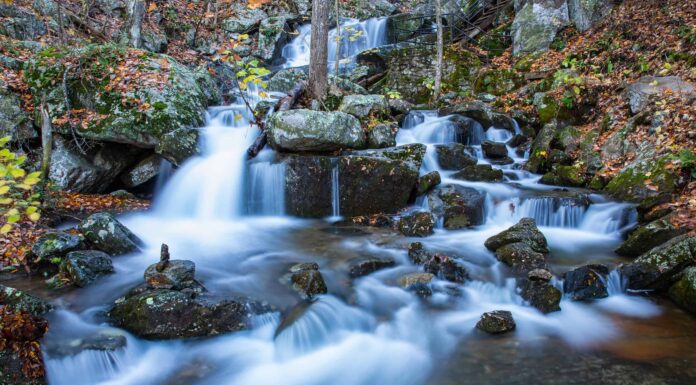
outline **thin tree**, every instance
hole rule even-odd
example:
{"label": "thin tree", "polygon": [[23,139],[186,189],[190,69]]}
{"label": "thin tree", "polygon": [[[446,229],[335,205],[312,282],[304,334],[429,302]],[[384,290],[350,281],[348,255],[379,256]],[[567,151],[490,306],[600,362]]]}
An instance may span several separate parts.
{"label": "thin tree", "polygon": [[441,89],[443,60],[443,52],[444,38],[443,34],[442,11],[441,0],[435,0],[437,32],[437,55],[432,99],[433,103],[435,103],[439,97]]}
{"label": "thin tree", "polygon": [[313,0],[311,26],[310,62],[309,69],[309,90],[313,98],[320,101],[326,97],[328,86],[328,47],[329,17],[330,2],[326,0]]}
{"label": "thin tree", "polygon": [[339,0],[335,0],[336,27],[336,55],[335,72],[334,76],[338,79],[340,68],[340,57],[341,43],[342,43],[341,39],[340,16],[340,11]]}

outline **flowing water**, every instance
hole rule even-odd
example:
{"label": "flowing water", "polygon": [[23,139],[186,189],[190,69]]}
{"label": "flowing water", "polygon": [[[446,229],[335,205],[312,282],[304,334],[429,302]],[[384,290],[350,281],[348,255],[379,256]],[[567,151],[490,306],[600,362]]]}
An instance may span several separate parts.
{"label": "flowing water", "polygon": [[[265,150],[255,161],[247,162],[245,150],[258,134],[242,103],[210,109],[202,137],[202,154],[184,163],[158,192],[151,212],[127,215],[119,218],[145,242],[141,253],[114,258],[116,273],[87,288],[72,291],[55,300],[61,309],[53,314],[45,346],[70,345],[73,340],[104,332],[127,339],[127,345],[114,351],[84,350],[72,355],[59,355],[46,348],[46,363],[50,385],[112,385],[335,384],[344,385],[372,384],[529,383],[533,373],[541,373],[538,383],[586,383],[600,380],[590,374],[615,370],[615,361],[637,378],[673,379],[663,383],[689,383],[696,375],[677,365],[677,374],[660,373],[628,353],[637,350],[625,341],[658,320],[672,330],[695,325],[690,319],[648,298],[628,295],[617,272],[608,277],[609,297],[589,304],[562,299],[562,311],[545,315],[526,305],[516,291],[515,283],[483,244],[486,239],[526,217],[536,218],[552,249],[549,259],[555,273],[595,261],[615,266],[619,261],[611,251],[620,243],[623,231],[635,223],[633,206],[582,191],[564,191],[537,183],[540,177],[520,170],[524,157],[508,149],[516,163],[501,167],[507,176],[504,183],[460,182],[439,167],[432,145],[457,141],[470,145],[482,164],[480,145],[483,140],[506,141],[514,132],[495,127],[486,130],[475,121],[465,138],[453,128],[452,117],[439,117],[431,111],[413,111],[406,119],[397,138],[399,144],[419,142],[429,145],[421,173],[440,170],[444,183],[475,187],[486,194],[486,224],[459,232],[437,229],[434,235],[420,240],[427,248],[454,256],[470,273],[472,280],[458,286],[438,280],[433,283],[434,295],[425,302],[394,284],[398,277],[420,269],[409,262],[405,248],[410,241],[386,229],[370,228],[351,234],[330,231],[334,219],[306,220],[284,215],[284,169],[273,151]],[[210,291],[222,295],[243,295],[263,299],[283,310],[292,307],[297,299],[277,280],[288,263],[317,261],[330,289],[276,337],[281,313],[258,315],[251,330],[208,338],[179,341],[145,341],[107,324],[103,314],[114,300],[141,282],[144,269],[158,260],[160,243],[169,244],[173,258],[194,260],[198,278]],[[518,324],[515,332],[499,339],[481,336],[473,329],[482,312],[509,309]],[[394,259],[397,265],[351,282],[345,276],[350,261],[367,256]],[[340,216],[337,167],[332,179],[333,216]],[[554,364],[567,365],[574,377],[547,374],[542,369]],[[657,358],[668,361],[675,356],[690,357],[681,350]],[[696,332],[679,336],[694,343]],[[301,44],[294,42],[286,50],[296,52]],[[367,31],[365,41],[374,37]]]}

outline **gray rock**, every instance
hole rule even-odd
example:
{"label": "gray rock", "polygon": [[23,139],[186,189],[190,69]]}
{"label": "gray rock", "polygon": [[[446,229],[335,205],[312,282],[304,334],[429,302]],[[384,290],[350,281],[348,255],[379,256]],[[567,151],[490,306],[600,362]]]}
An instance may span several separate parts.
{"label": "gray rock", "polygon": [[78,227],[87,240],[91,243],[98,249],[114,256],[129,253],[138,250],[138,245],[140,241],[133,233],[109,213],[98,213],[90,216],[81,222]]}
{"label": "gray rock", "polygon": [[287,214],[303,217],[312,217],[316,218],[332,215],[332,173],[333,167],[331,158],[320,156],[306,156],[292,155],[284,158],[285,170],[285,205]]}
{"label": "gray rock", "polygon": [[7,89],[4,81],[0,80],[0,137],[10,136],[11,141],[19,141],[36,138],[38,135],[32,125],[29,117],[22,108],[19,96]]}
{"label": "gray rock", "polygon": [[512,272],[517,275],[528,277],[529,273],[535,270],[546,269],[546,257],[544,254],[534,251],[528,244],[521,242],[516,242],[503,245],[495,251],[496,258],[511,268]]}
{"label": "gray rock", "polygon": [[670,287],[678,274],[687,267],[693,265],[696,257],[696,236],[685,234],[656,247],[640,256],[631,263],[621,266],[620,271],[622,275],[627,281],[627,288],[633,290],[664,290]]}
{"label": "gray rock", "polygon": [[679,279],[669,290],[669,297],[679,306],[695,315],[696,313],[696,267],[691,267],[684,270],[681,274]]}
{"label": "gray rock", "polygon": [[687,229],[675,227],[670,221],[673,216],[669,215],[653,221],[639,227],[630,233],[628,237],[615,251],[618,254],[623,256],[636,257],[669,240],[686,232]]}
{"label": "gray rock", "polygon": [[46,24],[34,14],[12,4],[4,3],[0,5],[0,15],[3,19],[3,23],[0,26],[0,35],[4,35],[17,40],[36,40],[47,33]]}
{"label": "gray rock", "polygon": [[262,9],[258,8],[251,9],[242,5],[232,4],[236,7],[232,17],[223,20],[222,25],[222,30],[230,34],[241,34],[249,32],[258,27],[262,20],[266,20],[268,16]]}
{"label": "gray rock", "polygon": [[475,189],[456,185],[446,185],[439,187],[428,194],[429,205],[436,216],[443,219],[443,226],[448,229],[458,229],[465,228],[482,224],[484,219],[484,204],[485,196]]}
{"label": "gray rock", "polygon": [[399,128],[397,123],[381,123],[369,130],[367,135],[368,141],[368,147],[372,149],[377,149],[397,146],[396,145],[396,135]]}
{"label": "gray rock", "polygon": [[548,282],[540,281],[533,281],[522,279],[520,283],[521,293],[522,298],[529,302],[530,305],[536,308],[543,313],[549,313],[561,310],[560,303],[562,296],[562,292]]}
{"label": "gray rock", "polygon": [[287,40],[287,32],[285,31],[287,22],[287,18],[283,16],[264,18],[260,24],[259,31],[257,55],[266,61],[272,62],[280,57],[280,50]]}
{"label": "gray rock", "polygon": [[162,289],[181,290],[194,287],[195,283],[195,265],[192,261],[184,260],[171,260],[165,263],[157,263],[149,266],[144,273],[144,278],[147,285],[150,289]]}
{"label": "gray rock", "polygon": [[39,298],[14,288],[2,285],[0,285],[0,305],[7,306],[16,312],[22,311],[30,313],[35,316],[42,316],[53,309],[52,305]]}
{"label": "gray rock", "polygon": [[467,181],[499,182],[502,182],[504,174],[502,170],[496,169],[488,164],[478,164],[474,165],[466,166],[451,176],[454,178]]}
{"label": "gray rock", "polygon": [[431,213],[423,211],[425,212],[417,212],[402,216],[399,220],[397,225],[400,232],[406,236],[413,237],[425,237],[432,234],[435,222]]}
{"label": "gray rock", "polygon": [[534,281],[539,281],[550,282],[553,277],[553,276],[548,270],[544,269],[534,269],[530,271],[529,270],[527,277],[529,280]]}
{"label": "gray rock", "polygon": [[492,159],[497,159],[504,158],[508,156],[506,144],[502,143],[498,143],[489,141],[485,141],[481,143],[481,147],[485,157]]}
{"label": "gray rock", "polygon": [[299,294],[303,299],[310,299],[322,294],[326,294],[328,290],[322,275],[319,271],[319,266],[315,263],[302,263],[290,267],[290,280],[291,288]]}
{"label": "gray rock", "polygon": [[662,77],[644,76],[639,79],[628,87],[625,92],[625,96],[628,101],[632,113],[636,114],[645,109],[648,105],[651,97],[662,94],[665,90],[670,90],[675,93],[692,94],[696,93],[696,86],[675,76]]}
{"label": "gray rock", "polygon": [[168,161],[177,166],[181,165],[187,159],[197,154],[201,151],[198,146],[199,130],[192,128],[182,128],[165,134],[163,134],[154,151],[159,154]]}
{"label": "gray rock", "polygon": [[51,232],[43,235],[36,240],[31,250],[34,255],[44,261],[49,261],[53,258],[63,258],[68,252],[75,251],[83,247],[84,236],[77,234],[72,234],[61,232]]}
{"label": "gray rock", "polygon": [[432,274],[444,280],[457,283],[462,283],[469,279],[469,276],[467,270],[453,259],[443,254],[435,254],[428,259],[424,264],[424,271]]}
{"label": "gray rock", "polygon": [[487,239],[484,244],[489,250],[496,251],[501,247],[508,244],[520,242],[527,244],[533,251],[544,254],[549,252],[547,241],[542,232],[538,230],[535,220],[531,218],[522,218],[519,222],[508,229],[498,234]]}
{"label": "gray rock", "polygon": [[356,118],[348,114],[340,112],[322,112],[303,109],[275,112],[269,119],[267,128],[269,144],[275,149],[285,151],[333,151],[348,148],[365,148],[367,144],[366,136]]}
{"label": "gray rock", "polygon": [[307,75],[304,70],[296,68],[281,69],[268,80],[267,90],[271,92],[276,92],[289,93],[298,81],[306,79]]}
{"label": "gray rock", "polygon": [[372,116],[378,118],[383,118],[389,115],[389,106],[385,97],[381,95],[346,95],[342,100],[338,108],[339,111],[350,114],[362,120]]}
{"label": "gray rock", "polygon": [[371,274],[372,273],[382,269],[393,267],[396,265],[395,261],[390,259],[368,259],[370,260],[361,261],[350,267],[349,274],[350,278],[356,278]]}
{"label": "gray rock", "polygon": [[583,32],[589,29],[599,21],[609,14],[613,7],[613,1],[609,0],[568,0],[568,8],[570,18],[578,30]]}
{"label": "gray rock", "polygon": [[100,351],[115,351],[127,347],[127,339],[125,335],[118,332],[109,330],[110,331],[101,331],[97,333],[83,337],[72,339],[53,341],[46,341],[44,345],[46,354],[52,357],[65,357],[74,356],[87,350]]}
{"label": "gray rock", "polygon": [[419,177],[417,186],[416,191],[416,195],[420,196],[428,192],[437,186],[441,183],[441,177],[439,171],[433,171],[429,173]]}
{"label": "gray rock", "polygon": [[513,55],[519,55],[547,51],[557,32],[570,23],[567,0],[536,0],[531,2],[527,2],[517,13],[511,27],[511,31],[513,43]]}
{"label": "gray rock", "polygon": [[500,334],[509,332],[515,330],[516,324],[510,311],[498,311],[487,312],[482,315],[480,320],[476,323],[476,328],[490,334]]}
{"label": "gray rock", "polygon": [[567,272],[564,275],[563,289],[565,293],[570,294],[571,298],[576,301],[584,301],[604,298],[608,297],[608,293],[606,285],[606,281],[609,271],[607,267],[602,265],[586,265]]}
{"label": "gray rock", "polygon": [[153,179],[159,172],[161,162],[161,158],[157,155],[152,155],[142,160],[128,171],[121,175],[121,180],[126,187],[131,188],[139,186]]}
{"label": "gray rock", "polygon": [[472,155],[471,155],[469,147],[459,143],[450,143],[444,144],[435,145],[435,149],[438,157],[438,163],[443,170],[459,170],[467,166],[471,166],[476,165],[477,159]]}
{"label": "gray rock", "polygon": [[427,273],[415,272],[417,273],[412,273],[401,276],[398,280],[398,284],[403,288],[408,288],[414,285],[419,284],[430,284],[435,277],[432,273]]}
{"label": "gray rock", "polygon": [[104,252],[93,250],[91,251],[75,251],[68,253],[66,257],[61,264],[59,270],[60,275],[74,285],[80,287],[85,287],[100,277],[114,272],[114,270],[110,256]]}

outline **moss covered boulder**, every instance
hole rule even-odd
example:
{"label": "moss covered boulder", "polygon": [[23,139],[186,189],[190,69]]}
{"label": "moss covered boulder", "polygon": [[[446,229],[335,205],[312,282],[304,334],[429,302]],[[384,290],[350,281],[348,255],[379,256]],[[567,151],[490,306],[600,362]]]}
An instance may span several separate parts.
{"label": "moss covered boulder", "polygon": [[108,213],[97,213],[88,217],[79,224],[78,228],[84,236],[94,247],[111,255],[120,255],[136,251],[141,241],[127,228],[112,215]]}
{"label": "moss covered boulder", "polygon": [[483,245],[490,250],[495,251],[501,247],[508,244],[519,242],[525,243],[533,250],[539,253],[549,253],[547,241],[542,232],[537,228],[535,220],[531,218],[522,218],[519,222],[508,229],[494,236],[487,239]]}
{"label": "moss covered boulder", "polygon": [[511,28],[513,43],[513,54],[518,55],[534,53],[548,50],[557,33],[570,22],[566,0],[537,0],[526,2],[522,8],[517,12]]}
{"label": "moss covered boulder", "polygon": [[463,168],[463,167],[476,165],[477,161],[476,157],[472,155],[472,151],[469,147],[459,143],[450,143],[446,144],[441,144],[435,145],[436,152],[439,166],[444,170],[458,170]]}
{"label": "moss covered boulder", "polygon": [[443,226],[448,229],[458,229],[465,228],[482,224],[484,220],[484,207],[485,195],[477,190],[472,188],[455,185],[446,185],[437,188],[428,194],[428,199],[429,205],[437,217],[442,219]]}
{"label": "moss covered boulder", "polygon": [[274,113],[269,119],[267,128],[269,144],[276,150],[292,152],[321,151],[327,152],[342,149],[359,149],[367,147],[367,139],[358,119],[351,115],[341,112],[325,112],[300,109]]}
{"label": "moss covered boulder", "polygon": [[687,267],[693,265],[696,258],[696,236],[685,234],[656,247],[640,256],[630,263],[622,266],[620,270],[622,274],[627,280],[628,288],[634,290],[664,290],[670,287],[679,273]]}
{"label": "moss covered boulder", "polygon": [[112,261],[109,255],[103,252],[94,250],[88,250],[86,251],[76,251],[68,253],[60,266],[59,273],[61,278],[78,287],[84,287],[95,281],[100,277],[114,272]]}
{"label": "moss covered boulder", "polygon": [[[191,129],[202,125],[208,99],[200,84],[200,76],[168,56],[110,45],[90,45],[80,49],[65,49],[52,47],[41,52],[25,65],[25,78],[34,97],[34,104],[39,105],[41,95],[45,94],[50,114],[54,119],[54,131],[70,135],[74,130],[76,135],[98,141],[125,143],[139,147],[157,149],[163,136],[180,129]],[[162,155],[177,164],[183,161],[171,153],[162,151]],[[69,106],[73,113],[68,117],[63,84],[67,85]]]}
{"label": "moss covered boulder", "polygon": [[696,267],[692,267],[683,271],[679,279],[669,290],[669,297],[678,305],[691,313],[696,314]]}
{"label": "moss covered boulder", "polygon": [[558,129],[558,125],[556,121],[545,124],[533,141],[530,151],[530,156],[524,167],[526,170],[535,173],[545,173],[549,171],[551,167],[551,163],[549,160],[551,149],[550,150],[551,143]]}
{"label": "moss covered boulder", "polygon": [[586,183],[586,177],[583,169],[578,165],[569,166],[567,165],[557,165],[550,171],[542,176],[539,182],[543,184],[552,185],[574,187],[583,187]]}
{"label": "moss covered boulder", "polygon": [[362,121],[366,121],[370,117],[380,119],[387,118],[389,114],[389,106],[385,97],[381,95],[346,95],[342,100],[338,108],[339,111],[355,116]]}
{"label": "moss covered boulder", "polygon": [[4,306],[16,312],[26,312],[36,316],[41,316],[47,313],[53,309],[52,305],[41,299],[17,289],[8,286],[0,285],[0,305]]}
{"label": "moss covered boulder", "polygon": [[669,240],[686,232],[687,230],[683,228],[678,228],[671,223],[672,216],[668,215],[643,225],[631,232],[628,237],[615,251],[617,254],[632,257],[636,257]]}
{"label": "moss covered boulder", "polygon": [[502,182],[504,174],[502,170],[494,168],[489,164],[477,164],[466,166],[452,175],[453,178],[461,180],[470,181],[495,182]]}
{"label": "moss covered boulder", "polygon": [[83,247],[85,238],[80,234],[73,234],[62,232],[52,232],[43,235],[37,239],[31,249],[32,254],[39,259],[45,261],[50,261],[53,259],[62,259],[68,252],[75,251]]}
{"label": "moss covered boulder", "polygon": [[644,207],[650,207],[668,201],[670,197],[678,188],[682,182],[679,176],[675,171],[666,167],[669,160],[666,156],[655,160],[651,159],[638,160],[626,167],[607,184],[604,190],[615,198],[629,201],[639,203]]}
{"label": "moss covered boulder", "polygon": [[510,69],[491,69],[479,74],[474,85],[475,92],[483,92],[497,96],[504,95],[518,88],[524,84],[524,78],[514,70]]}

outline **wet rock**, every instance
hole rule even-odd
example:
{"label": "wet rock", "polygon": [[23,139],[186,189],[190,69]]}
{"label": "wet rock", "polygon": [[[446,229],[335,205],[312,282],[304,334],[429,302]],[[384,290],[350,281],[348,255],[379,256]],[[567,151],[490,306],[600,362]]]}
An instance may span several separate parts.
{"label": "wet rock", "polygon": [[412,103],[402,99],[389,99],[388,104],[391,112],[393,116],[400,115],[405,115],[409,113],[414,107]]}
{"label": "wet rock", "polygon": [[295,152],[312,151],[333,151],[348,148],[365,148],[367,144],[366,137],[357,118],[343,112],[322,112],[303,109],[275,112],[269,119],[267,128],[269,144],[276,150]]}
{"label": "wet rock", "polygon": [[455,185],[448,185],[437,188],[428,194],[429,204],[436,216],[443,218],[443,226],[448,229],[459,229],[479,225],[483,223],[483,216],[485,196],[476,189]]}
{"label": "wet rock", "polygon": [[498,310],[498,311],[487,312],[482,315],[480,320],[476,323],[476,328],[490,334],[500,334],[509,332],[515,330],[516,324],[512,316],[511,312]]}
{"label": "wet rock", "polygon": [[192,261],[184,260],[170,260],[163,263],[162,262],[150,265],[146,270],[144,274],[145,281],[148,287],[152,289],[164,289],[181,290],[194,287],[195,283],[195,265]]}
{"label": "wet rock", "polygon": [[479,101],[469,101],[449,106],[439,110],[438,115],[443,116],[455,114],[472,119],[476,122],[480,123],[484,128],[487,128],[496,125],[497,127],[512,130],[513,128],[512,120],[507,116],[494,112],[492,108],[489,104]]}
{"label": "wet rock", "polygon": [[494,165],[507,165],[512,164],[515,162],[514,161],[511,157],[507,156],[506,157],[491,159],[489,158],[490,163]]}
{"label": "wet rock", "polygon": [[549,252],[547,241],[542,232],[538,230],[535,220],[531,218],[522,218],[517,224],[502,232],[494,236],[487,239],[484,244],[489,250],[494,251],[503,246],[508,244],[520,242],[527,244],[533,251],[544,254]]}
{"label": "wet rock", "polygon": [[59,273],[62,277],[74,285],[80,287],[84,287],[95,281],[102,276],[113,273],[114,269],[109,255],[100,251],[92,250],[90,251],[76,251],[68,253],[60,266]]}
{"label": "wet rock", "polygon": [[161,159],[159,155],[154,154],[142,160],[128,171],[121,175],[121,180],[126,188],[131,188],[139,186],[153,179],[159,172],[161,161]]}
{"label": "wet rock", "polygon": [[567,4],[565,0],[538,0],[527,2],[516,14],[511,27],[511,31],[513,43],[513,55],[519,55],[540,52],[548,50],[555,37],[557,32],[570,23]]}
{"label": "wet rock", "polygon": [[271,63],[280,58],[280,55],[282,46],[287,42],[288,36],[285,30],[287,22],[287,18],[283,16],[274,17],[264,18],[259,25],[258,49],[257,50],[256,55],[266,61]]}
{"label": "wet rock", "polygon": [[394,260],[382,259],[371,259],[364,261],[362,261],[352,266],[349,271],[349,276],[352,278],[356,278],[368,275],[379,270],[387,268],[394,267],[396,264]]}
{"label": "wet rock", "polygon": [[669,290],[669,297],[679,306],[695,315],[696,313],[696,267],[691,267],[684,270],[681,274],[679,279]]}
{"label": "wet rock", "polygon": [[544,269],[534,269],[530,271],[529,271],[527,275],[528,279],[531,281],[535,281],[550,282],[553,277],[553,275],[548,270]]}
{"label": "wet rock", "polygon": [[416,283],[404,288],[408,291],[413,293],[417,296],[421,298],[426,298],[431,297],[433,293],[431,288],[426,284],[422,283]]}
{"label": "wet rock", "polygon": [[644,76],[639,79],[628,87],[624,93],[630,107],[632,113],[636,114],[645,109],[649,105],[650,98],[661,94],[666,90],[676,93],[694,94],[696,91],[696,86],[675,76],[662,77]]}
{"label": "wet rock", "polygon": [[516,134],[506,142],[507,145],[511,147],[515,148],[527,142],[528,139],[526,135],[520,134]]}
{"label": "wet rock", "polygon": [[26,312],[36,316],[41,316],[47,313],[53,309],[52,305],[39,298],[14,288],[2,285],[0,285],[0,304],[9,308],[16,312]]}
{"label": "wet rock", "polygon": [[397,123],[381,123],[372,128],[367,135],[369,148],[376,149],[384,148],[396,146],[396,135],[399,129]]}
{"label": "wet rock", "polygon": [[389,106],[386,99],[383,95],[346,95],[342,100],[337,110],[354,116],[362,121],[371,116],[377,118],[385,118],[389,116]]}
{"label": "wet rock", "polygon": [[287,69],[282,69],[275,73],[268,82],[267,89],[268,91],[275,92],[289,93],[298,81],[306,79],[307,75],[304,70],[296,68],[289,68]]}
{"label": "wet rock", "polygon": [[562,296],[562,292],[548,282],[540,281],[532,281],[524,279],[520,284],[521,292],[521,296],[532,306],[536,308],[543,313],[549,313],[561,310],[560,303]]}
{"label": "wet rock", "polygon": [[624,256],[636,257],[669,240],[686,232],[686,229],[675,227],[670,221],[672,216],[670,215],[653,221],[639,227],[629,234],[628,238],[614,251],[618,254]]}
{"label": "wet rock", "polygon": [[539,182],[543,184],[573,187],[583,187],[586,183],[586,177],[584,171],[578,166],[555,165],[553,170],[543,175]]}
{"label": "wet rock", "polygon": [[541,130],[533,140],[530,151],[530,156],[527,162],[524,166],[525,170],[535,173],[545,173],[550,171],[551,166],[548,161],[547,156],[548,156],[551,143],[558,129],[558,123],[554,121],[544,125]]}
{"label": "wet rock", "polygon": [[621,266],[620,271],[622,276],[626,278],[628,289],[635,290],[664,290],[670,287],[678,274],[687,267],[693,265],[696,257],[696,236],[685,234],[652,249],[637,258],[631,263]]}
{"label": "wet rock", "polygon": [[423,273],[418,272],[414,273],[406,274],[398,279],[398,284],[403,288],[408,288],[412,286],[417,284],[421,284],[426,285],[432,282],[435,277],[432,273]]}
{"label": "wet rock", "polygon": [[230,299],[222,300],[206,295],[197,296],[193,299],[190,294],[183,291],[159,289],[140,292],[136,291],[118,299],[110,311],[109,316],[113,323],[140,337],[148,339],[166,339],[187,338],[208,336],[247,329],[251,326],[250,319],[251,314],[249,301],[242,299]]}
{"label": "wet rock", "polygon": [[489,140],[482,142],[481,147],[485,157],[491,159],[497,159],[506,158],[508,155],[507,148],[504,143],[493,142]]}
{"label": "wet rock", "polygon": [[425,237],[432,234],[435,222],[431,213],[423,211],[405,215],[399,219],[398,226],[399,231],[406,236],[413,237]]}
{"label": "wet rock", "polygon": [[332,161],[330,157],[316,156],[293,156],[284,157],[285,171],[285,205],[287,214],[304,217],[322,217],[332,215]]}
{"label": "wet rock", "polygon": [[323,277],[319,271],[319,266],[315,263],[302,263],[294,265],[290,269],[290,280],[291,286],[303,299],[310,299],[318,295],[325,294],[328,292],[327,287],[324,281]]}
{"label": "wet rock", "polygon": [[199,144],[199,130],[192,128],[182,128],[177,130],[164,134],[155,148],[155,152],[159,154],[164,158],[176,166],[180,166],[184,161],[200,152]]}
{"label": "wet rock", "polygon": [[502,182],[504,174],[502,170],[496,169],[487,164],[475,164],[477,165],[466,166],[451,176],[454,178],[460,180],[471,181],[494,182]]}
{"label": "wet rock", "polygon": [[601,265],[586,265],[564,273],[564,281],[563,288],[564,292],[570,294],[571,298],[576,301],[583,301],[604,298],[608,297],[606,283],[606,279],[609,272],[608,267]]}
{"label": "wet rock", "polygon": [[56,341],[55,343],[47,342],[45,344],[46,353],[50,356],[55,357],[64,357],[78,355],[86,350],[103,351],[115,351],[127,347],[127,340],[126,336],[115,331],[102,331],[95,334],[72,340],[67,340]]}
{"label": "wet rock", "polygon": [[423,264],[428,261],[431,257],[426,251],[422,243],[420,242],[413,242],[409,244],[408,251],[408,255],[410,260],[415,264]]}
{"label": "wet rock", "polygon": [[83,247],[84,237],[80,234],[73,234],[61,232],[51,232],[43,235],[37,239],[31,250],[33,255],[44,261],[51,261],[52,258],[62,259],[68,252],[75,251]]}
{"label": "wet rock", "polygon": [[138,246],[141,242],[133,233],[109,213],[98,213],[91,215],[80,223],[78,228],[88,241],[98,249],[114,256],[129,253],[138,250]]}
{"label": "wet rock", "polygon": [[534,251],[528,244],[521,242],[516,242],[503,245],[495,250],[496,258],[511,268],[514,273],[520,275],[527,276],[529,272],[538,269],[546,269],[546,258],[544,254]]}
{"label": "wet rock", "polygon": [[466,269],[451,258],[445,255],[439,254],[435,254],[424,263],[424,270],[428,273],[430,273],[440,278],[451,282],[462,283],[466,281],[469,277]]}
{"label": "wet rock", "polygon": [[431,190],[437,186],[441,183],[441,177],[439,171],[434,171],[419,177],[418,182],[416,189],[416,195],[420,196],[426,193]]}
{"label": "wet rock", "polygon": [[435,146],[436,151],[438,158],[438,163],[443,170],[458,170],[468,166],[476,165],[477,160],[469,151],[469,147],[459,143],[451,143],[447,144],[440,144]]}

